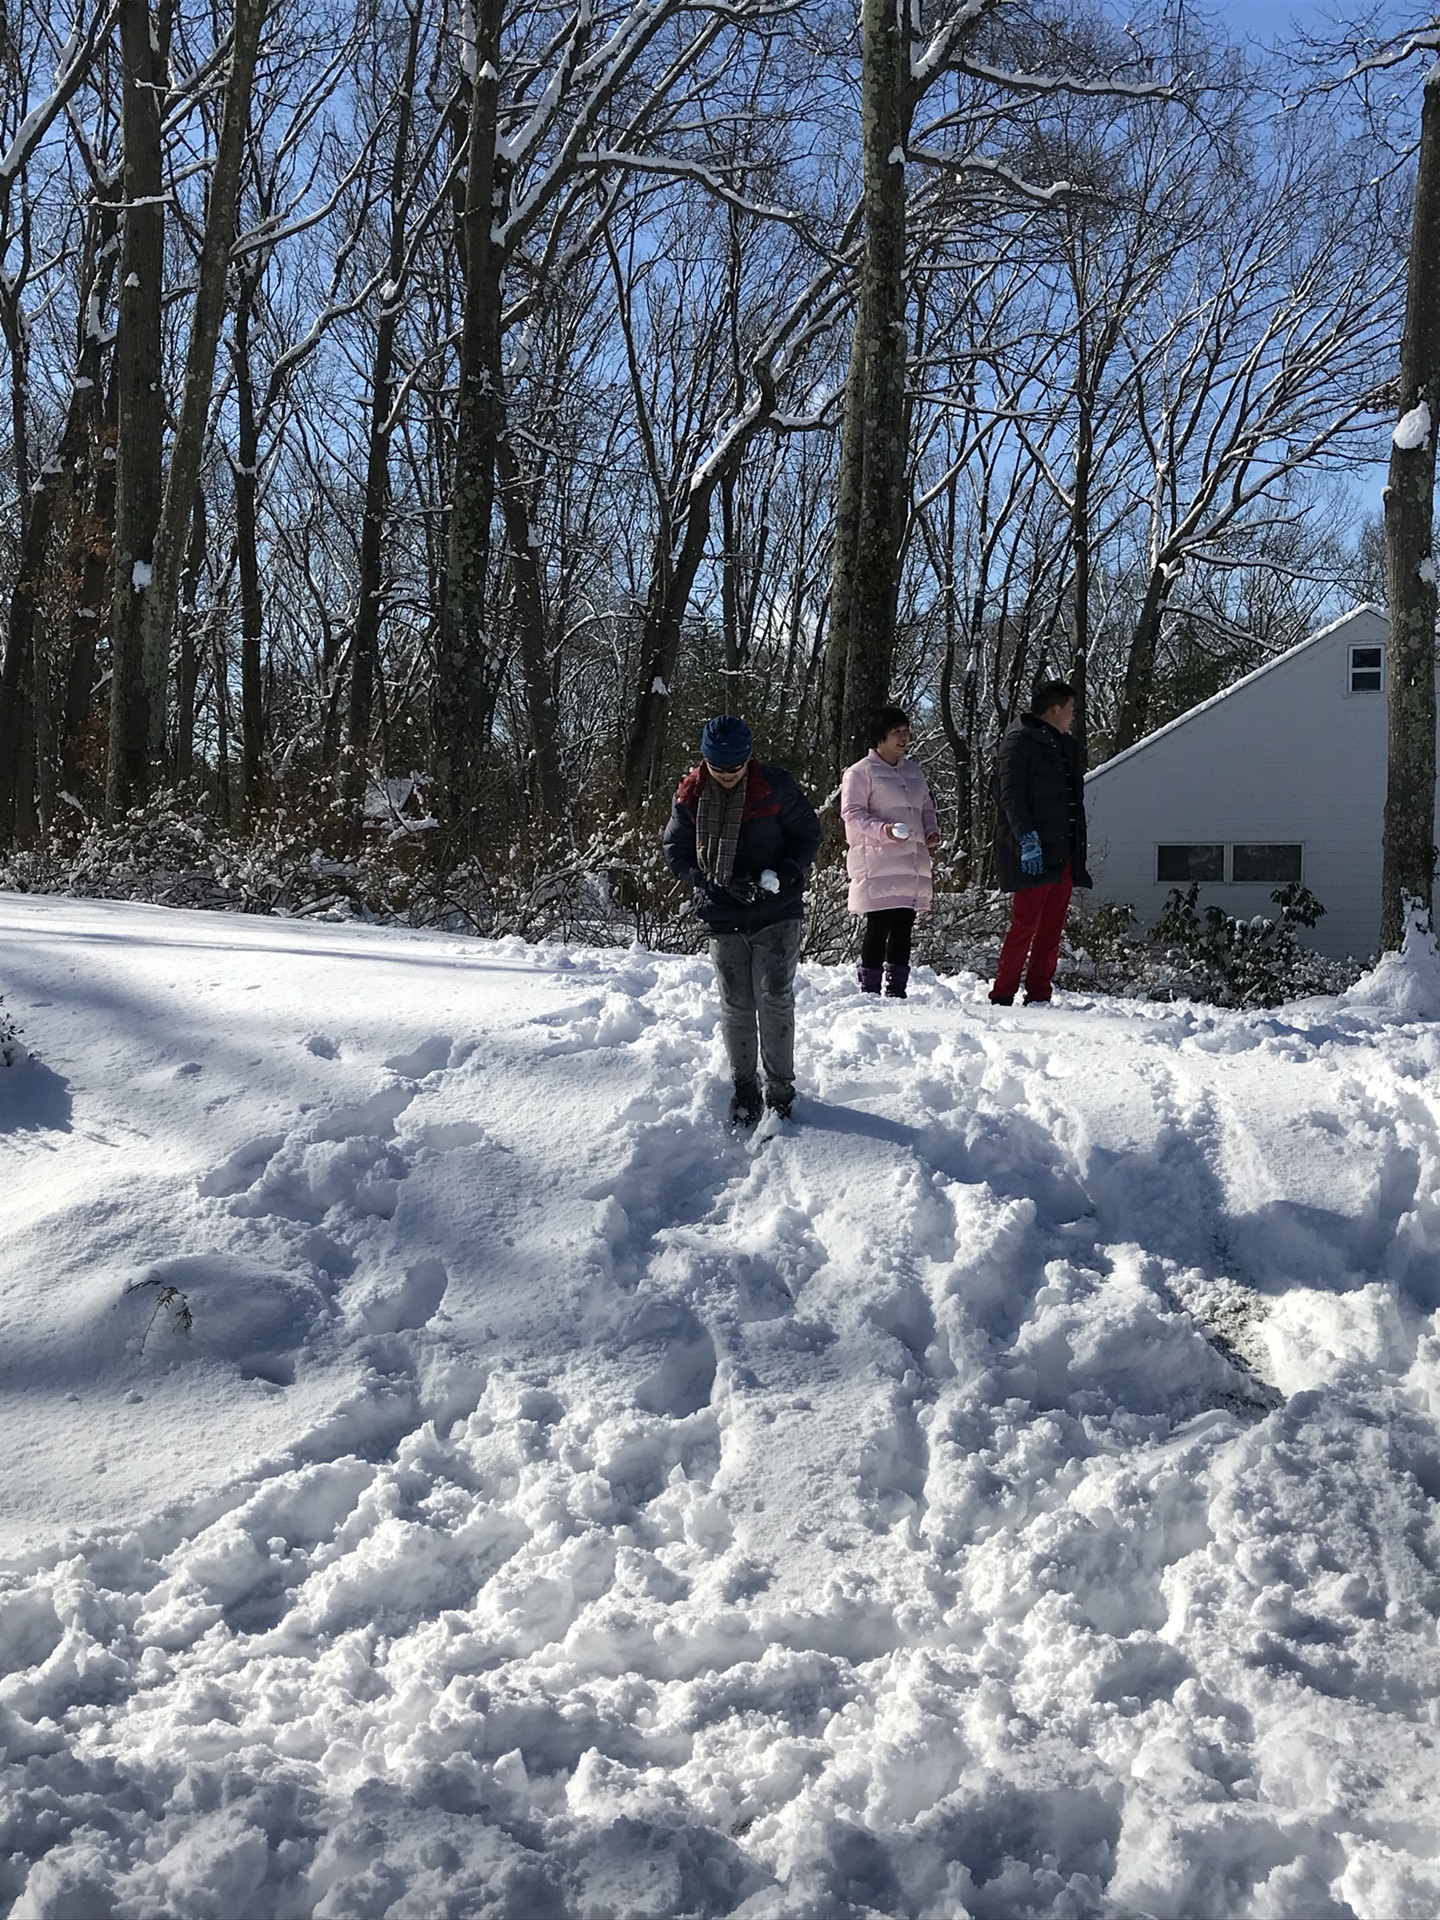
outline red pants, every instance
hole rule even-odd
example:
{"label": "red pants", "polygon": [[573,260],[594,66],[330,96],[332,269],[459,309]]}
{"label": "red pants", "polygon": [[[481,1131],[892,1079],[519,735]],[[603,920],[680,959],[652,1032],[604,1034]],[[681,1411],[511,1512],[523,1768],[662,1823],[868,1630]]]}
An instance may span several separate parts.
{"label": "red pants", "polygon": [[991,998],[1013,998],[1024,974],[1026,1000],[1041,1001],[1050,999],[1062,934],[1072,890],[1072,870],[1068,861],[1061,881],[1020,888],[1014,895],[1011,922],[999,959]]}

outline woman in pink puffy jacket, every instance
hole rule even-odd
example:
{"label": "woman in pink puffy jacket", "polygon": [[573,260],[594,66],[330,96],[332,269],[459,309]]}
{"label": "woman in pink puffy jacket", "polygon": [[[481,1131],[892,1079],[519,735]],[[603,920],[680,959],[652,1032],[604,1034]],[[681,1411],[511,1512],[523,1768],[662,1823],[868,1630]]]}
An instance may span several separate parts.
{"label": "woman in pink puffy jacket", "polygon": [[878,711],[869,729],[871,751],[843,773],[841,811],[847,835],[850,913],[866,916],[858,975],[862,991],[879,994],[882,986],[889,997],[906,998],[915,914],[927,909],[932,900],[931,853],[939,841],[937,813],[923,769],[905,757],[910,738],[909,718],[900,707],[888,706]]}

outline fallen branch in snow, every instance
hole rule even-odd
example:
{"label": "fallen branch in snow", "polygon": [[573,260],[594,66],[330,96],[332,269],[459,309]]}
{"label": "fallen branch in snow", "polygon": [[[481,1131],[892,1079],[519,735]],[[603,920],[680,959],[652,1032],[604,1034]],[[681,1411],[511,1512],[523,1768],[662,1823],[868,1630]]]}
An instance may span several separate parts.
{"label": "fallen branch in snow", "polygon": [[160,1290],[140,1343],[139,1352],[143,1357],[145,1347],[156,1320],[163,1309],[181,1332],[188,1333],[193,1325],[193,1316],[186,1295],[173,1284],[163,1283],[154,1275],[127,1284],[124,1293],[128,1294],[159,1286]]}

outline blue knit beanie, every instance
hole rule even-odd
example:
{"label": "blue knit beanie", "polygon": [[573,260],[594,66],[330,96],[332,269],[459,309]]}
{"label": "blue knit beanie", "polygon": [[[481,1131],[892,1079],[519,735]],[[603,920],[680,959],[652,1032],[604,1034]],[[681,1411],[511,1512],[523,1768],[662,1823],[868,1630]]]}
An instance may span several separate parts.
{"label": "blue knit beanie", "polygon": [[751,756],[753,745],[752,735],[743,720],[731,715],[717,715],[707,721],[702,733],[700,747],[702,757],[713,766],[726,770],[742,766]]}

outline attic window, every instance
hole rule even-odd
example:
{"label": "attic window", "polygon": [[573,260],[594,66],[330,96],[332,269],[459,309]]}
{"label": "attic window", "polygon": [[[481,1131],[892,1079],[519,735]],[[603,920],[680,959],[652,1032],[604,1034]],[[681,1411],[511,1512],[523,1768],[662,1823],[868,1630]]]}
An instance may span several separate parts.
{"label": "attic window", "polygon": [[1197,882],[1224,882],[1224,843],[1162,844],[1157,847],[1156,882],[1182,883]]}
{"label": "attic window", "polygon": [[1290,843],[1236,843],[1232,849],[1232,878],[1235,883],[1259,883],[1280,884],[1300,881],[1302,877],[1302,845]]}
{"label": "attic window", "polygon": [[1355,693],[1380,691],[1382,687],[1383,667],[1383,648],[1379,646],[1350,646],[1349,651],[1350,673],[1350,692]]}

